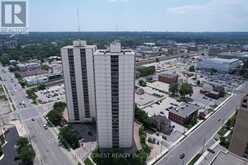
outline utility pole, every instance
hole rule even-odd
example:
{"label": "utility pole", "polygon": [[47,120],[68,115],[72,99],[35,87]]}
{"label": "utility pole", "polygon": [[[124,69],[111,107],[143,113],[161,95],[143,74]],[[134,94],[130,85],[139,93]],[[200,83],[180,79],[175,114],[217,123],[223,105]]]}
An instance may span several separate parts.
{"label": "utility pole", "polygon": [[77,7],[77,20],[78,32],[81,32],[80,21],[80,20],[79,7],[78,9]]}

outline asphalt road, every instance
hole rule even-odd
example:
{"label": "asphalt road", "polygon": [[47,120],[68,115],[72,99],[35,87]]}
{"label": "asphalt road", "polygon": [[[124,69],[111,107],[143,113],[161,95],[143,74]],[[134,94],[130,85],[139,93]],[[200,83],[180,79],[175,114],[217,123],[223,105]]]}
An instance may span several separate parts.
{"label": "asphalt road", "polygon": [[233,97],[226,103],[213,115],[207,120],[199,127],[185,138],[184,140],[179,143],[170,151],[163,157],[154,164],[161,165],[184,165],[188,163],[194,156],[202,150],[203,150],[208,141],[210,141],[221,127],[223,126],[225,122],[236,110],[239,106],[241,101],[242,96],[246,95],[248,91],[248,86],[247,84],[243,84],[240,88],[235,91]]}
{"label": "asphalt road", "polygon": [[[45,130],[43,127],[43,122],[42,118],[43,118],[42,114],[50,109],[45,106],[38,106],[31,104],[31,100],[26,97],[26,92],[19,84],[12,73],[8,72],[7,68],[0,67],[0,74],[4,83],[10,94],[11,98],[14,103],[16,107],[16,111],[9,115],[15,114],[17,119],[20,119],[24,126],[27,130],[32,143],[36,151],[36,153],[39,158],[39,162],[35,162],[38,164],[47,165],[72,165],[74,161],[72,160],[70,156],[65,153],[58,144],[57,139],[50,130]],[[24,102],[27,106],[20,105]],[[36,121],[32,121],[33,118]]]}
{"label": "asphalt road", "polygon": [[39,118],[34,121],[32,121],[30,120],[25,122],[26,125],[29,131],[29,135],[32,140],[32,143],[36,143],[35,144],[39,151],[40,158],[40,162],[41,164],[58,165],[68,165],[72,164],[67,157],[61,150],[58,145],[58,141],[54,137],[49,130],[43,131],[40,130],[44,130],[43,125],[42,127],[43,122],[41,118]]}

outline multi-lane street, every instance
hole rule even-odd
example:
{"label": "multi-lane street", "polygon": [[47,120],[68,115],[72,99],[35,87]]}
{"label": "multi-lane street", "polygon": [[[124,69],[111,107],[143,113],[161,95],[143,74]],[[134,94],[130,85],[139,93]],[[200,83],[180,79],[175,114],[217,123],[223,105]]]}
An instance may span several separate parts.
{"label": "multi-lane street", "polygon": [[246,83],[239,87],[234,93],[233,97],[227,102],[213,115],[200,126],[190,134],[184,140],[180,142],[165,155],[158,160],[157,160],[155,164],[160,165],[184,165],[188,163],[197,153],[201,151],[208,142],[208,141],[212,139],[219,129],[223,126],[225,122],[236,110],[239,106],[240,105],[241,97],[247,94],[248,90],[248,84]]}
{"label": "multi-lane street", "polygon": [[[71,165],[76,164],[72,157],[59,146],[57,139],[49,129],[47,130],[43,128],[44,120],[42,115],[49,110],[51,105],[41,106],[37,106],[32,104],[31,102],[26,96],[25,90],[21,87],[15,78],[13,74],[8,71],[7,68],[0,66],[0,74],[3,81],[16,108],[16,111],[8,115],[11,116],[16,116],[17,119],[19,119],[28,133],[30,139],[36,151],[37,157],[38,158],[35,164],[50,165]],[[24,107],[22,103],[26,104]]]}

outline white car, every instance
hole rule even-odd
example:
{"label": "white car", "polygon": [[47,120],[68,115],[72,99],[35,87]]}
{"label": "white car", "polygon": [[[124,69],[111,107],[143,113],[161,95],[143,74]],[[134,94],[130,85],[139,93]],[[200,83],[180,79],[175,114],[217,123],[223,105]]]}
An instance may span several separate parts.
{"label": "white car", "polygon": [[48,128],[47,124],[45,124],[43,125],[44,129],[48,129]]}

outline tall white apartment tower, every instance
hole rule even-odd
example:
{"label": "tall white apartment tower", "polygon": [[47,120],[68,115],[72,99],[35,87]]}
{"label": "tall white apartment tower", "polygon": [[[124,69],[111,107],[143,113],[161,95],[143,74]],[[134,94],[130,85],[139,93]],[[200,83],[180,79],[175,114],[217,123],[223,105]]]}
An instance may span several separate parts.
{"label": "tall white apartment tower", "polygon": [[118,41],[114,41],[116,42],[111,43],[110,48],[106,50],[97,50],[94,54],[94,61],[95,83],[96,98],[97,120],[98,144],[100,148],[104,149],[113,148],[128,148],[132,147],[133,143],[133,132],[134,110],[134,92],[135,70],[135,55],[134,51],[121,49],[121,45]]}
{"label": "tall white apartment tower", "polygon": [[96,45],[87,45],[86,41],[82,41],[78,40],[73,42],[73,45],[63,47],[61,50],[62,59],[65,85],[67,105],[68,111],[69,122],[89,122],[95,119],[96,113],[95,115],[96,110],[95,105],[95,92],[94,83],[93,58],[93,54],[96,50]]}

